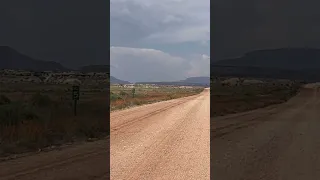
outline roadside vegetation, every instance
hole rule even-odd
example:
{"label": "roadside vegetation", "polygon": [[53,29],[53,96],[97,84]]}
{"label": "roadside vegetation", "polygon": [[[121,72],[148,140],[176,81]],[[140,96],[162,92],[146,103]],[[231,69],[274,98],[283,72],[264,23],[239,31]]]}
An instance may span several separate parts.
{"label": "roadside vegetation", "polygon": [[72,97],[72,85],[40,85],[33,84],[29,86],[26,84],[1,84],[0,95],[0,156],[6,156],[10,154],[21,153],[48,147],[61,145],[67,143],[72,143],[79,140],[92,140],[104,137],[109,133],[109,123],[107,116],[109,112],[108,103],[108,89],[103,86],[94,86],[80,87],[80,99],[77,106],[77,116],[74,115],[74,107]]}
{"label": "roadside vegetation", "polygon": [[[93,140],[105,137],[109,132],[109,125],[108,116],[109,110],[113,111],[130,107],[199,94],[204,88],[177,88],[160,86],[156,87],[134,86],[136,87],[111,86],[110,95],[105,85],[80,86],[80,99],[77,106],[77,116],[74,115],[74,106],[72,98],[72,85],[18,84],[1,84],[0,93],[0,157],[18,153],[26,152],[83,140]],[[218,116],[250,110],[284,102],[296,94],[299,89],[299,84],[292,83],[288,84],[266,83],[258,85],[250,85],[228,86],[213,82],[211,84],[211,107],[214,116]],[[110,108],[108,100],[110,97]]]}
{"label": "roadside vegetation", "polygon": [[110,97],[106,85],[94,85],[80,86],[80,98],[77,104],[77,115],[74,114],[74,102],[72,99],[72,85],[53,85],[24,83],[6,84],[2,83],[0,90],[0,157],[6,157],[13,154],[18,154],[26,152],[50,149],[67,143],[71,143],[83,141],[94,141],[103,138],[109,134],[109,123],[108,118],[109,110],[121,109],[139,105],[193,95],[200,93],[204,88],[179,89],[169,88],[149,88],[137,87],[133,88],[115,87],[111,88]]}
{"label": "roadside vegetation", "polygon": [[225,85],[211,81],[211,92],[211,116],[221,116],[229,114],[237,113],[265,107],[270,105],[282,103],[287,101],[292,97],[296,95],[299,90],[300,84],[296,83],[286,83],[268,82],[260,84],[242,85],[233,86]]}
{"label": "roadside vegetation", "polygon": [[127,87],[111,86],[110,93],[110,105],[111,111],[119,109],[122,109],[130,107],[135,106],[146,104],[178,98],[194,95],[198,94],[203,91],[203,88],[198,87],[190,88],[177,88],[160,86],[158,87],[145,87],[143,86]]}

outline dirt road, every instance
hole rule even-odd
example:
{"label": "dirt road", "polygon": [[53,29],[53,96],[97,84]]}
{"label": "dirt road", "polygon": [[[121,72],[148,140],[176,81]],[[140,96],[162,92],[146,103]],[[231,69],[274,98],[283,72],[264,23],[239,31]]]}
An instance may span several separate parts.
{"label": "dirt road", "polygon": [[213,179],[227,180],[309,180],[320,179],[320,91],[311,88],[301,90],[300,94],[283,104],[272,106],[267,108],[239,114],[211,119],[211,142],[212,152],[211,175]]}
{"label": "dirt road", "polygon": [[101,180],[109,178],[109,166],[108,168],[109,155],[108,140],[95,141],[97,142],[86,143],[65,148],[59,151],[51,151],[27,156],[8,161],[0,162],[0,179],[3,180],[92,180]]}
{"label": "dirt road", "polygon": [[111,157],[111,179],[115,180],[146,179],[182,179],[186,180],[191,179],[209,179],[210,163],[209,157],[210,143],[209,117],[210,109],[210,102],[209,91],[207,90],[199,95],[178,99],[137,107],[122,111],[115,112],[111,114],[111,153],[108,148],[109,141],[105,140],[77,145],[57,151],[41,153],[3,162],[0,162],[0,180],[97,180],[108,179],[110,173],[108,165],[109,158],[109,152]]}
{"label": "dirt road", "polygon": [[210,98],[209,89],[207,89],[199,95],[173,100],[135,108],[124,111],[116,112],[111,114],[111,134],[110,138],[111,146],[110,150],[111,168],[110,176],[112,180],[169,180],[210,180]]}

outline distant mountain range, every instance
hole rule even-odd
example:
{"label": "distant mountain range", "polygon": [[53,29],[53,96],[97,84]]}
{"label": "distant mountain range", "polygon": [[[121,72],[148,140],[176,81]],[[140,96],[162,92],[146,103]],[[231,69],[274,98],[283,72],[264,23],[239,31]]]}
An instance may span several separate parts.
{"label": "distant mountain range", "polygon": [[282,49],[277,49],[259,50],[250,52],[239,58],[229,59],[218,61],[212,64],[215,65],[222,65],[241,66],[245,66],[271,68],[275,68],[292,70],[311,69],[316,68],[314,67],[320,68],[320,49],[304,48],[284,48]]}
{"label": "distant mountain range", "polygon": [[210,86],[210,77],[191,77],[184,80],[179,81],[163,82],[137,82],[137,84],[149,84],[166,85],[172,85],[189,86]]}
{"label": "distant mountain range", "polygon": [[[34,59],[25,55],[20,53],[12,48],[7,46],[0,46],[0,69],[12,69],[21,70],[42,71],[70,71],[75,69],[70,69],[65,67],[59,63],[51,61],[45,61]],[[110,66],[108,65],[87,65],[89,66],[84,66],[79,69],[78,70],[78,71],[85,72],[109,72]]]}
{"label": "distant mountain range", "polygon": [[[166,85],[172,85],[189,86],[209,86],[210,84],[210,77],[191,77],[184,80],[178,81],[165,82],[167,81],[159,82],[137,82],[134,84],[149,84]],[[110,83],[113,84],[131,84],[130,82],[121,80],[116,78],[112,76],[110,76]]]}
{"label": "distant mountain range", "polygon": [[[308,48],[285,48],[281,49],[258,50],[250,52],[241,57],[237,58],[223,60],[211,63],[211,76],[233,76],[246,77],[269,78],[279,78],[312,81],[320,81],[320,49]],[[50,61],[44,61],[32,58],[20,53],[8,46],[0,46],[0,69],[16,69],[38,71],[69,71],[71,70],[56,62]],[[141,83],[186,85],[206,85],[209,81],[209,77],[193,77],[185,80],[174,82],[141,82]],[[107,65],[88,65],[77,70],[84,72],[109,72],[111,66]],[[126,84],[130,82],[120,80],[114,77],[111,77],[111,83],[117,83]]]}
{"label": "distant mountain range", "polygon": [[112,76],[110,76],[110,84],[132,84],[128,81],[126,81],[118,79]]}
{"label": "distant mountain range", "polygon": [[0,69],[18,69],[23,70],[42,71],[46,71],[50,70],[57,71],[64,71],[69,70],[60,64],[56,62],[50,61],[43,61],[31,58],[18,52],[15,50],[7,46],[0,46]]}
{"label": "distant mountain range", "polygon": [[83,72],[102,72],[109,73],[110,71],[110,66],[108,65],[87,65],[89,66],[84,66],[80,68],[80,71]]}
{"label": "distant mountain range", "polygon": [[179,81],[181,82],[190,83],[197,83],[206,84],[210,83],[210,77],[191,77],[184,80]]}
{"label": "distant mountain range", "polygon": [[269,78],[280,78],[298,80],[316,81],[320,81],[320,49],[304,48],[284,48],[282,49],[258,50],[247,53],[243,56],[239,58],[229,59],[218,61],[211,64],[211,76],[235,76],[246,77]]}

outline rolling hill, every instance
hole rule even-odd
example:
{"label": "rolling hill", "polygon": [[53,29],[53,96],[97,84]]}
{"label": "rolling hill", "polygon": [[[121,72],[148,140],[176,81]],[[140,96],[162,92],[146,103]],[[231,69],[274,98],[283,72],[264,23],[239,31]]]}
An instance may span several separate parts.
{"label": "rolling hill", "polygon": [[110,84],[132,84],[130,82],[121,80],[116,78],[112,76],[110,76]]}
{"label": "rolling hill", "polygon": [[210,77],[191,77],[189,78],[188,78],[184,80],[180,81],[181,82],[188,83],[192,83],[205,84],[209,84],[210,82]]}
{"label": "rolling hill", "polygon": [[247,53],[243,56],[239,58],[229,59],[218,61],[211,64],[211,76],[234,76],[247,77],[270,78],[281,78],[297,80],[316,81],[320,81],[320,49],[294,48],[282,49],[259,50]]}
{"label": "rolling hill", "polygon": [[320,49],[296,48],[284,48],[282,49],[277,49],[259,50],[250,52],[239,58],[229,59],[218,61],[212,64],[219,65],[245,66],[259,67],[272,68],[286,69],[291,70],[312,69],[316,67],[320,68]]}
{"label": "rolling hill", "polygon": [[168,85],[185,86],[203,86],[205,87],[210,86],[210,77],[191,77],[184,80],[179,81],[163,82],[137,82],[137,84],[151,84],[164,85]]}
{"label": "rolling hill", "polygon": [[110,66],[108,65],[87,65],[89,66],[84,66],[80,68],[80,71],[83,72],[102,72],[109,73],[110,71]]}
{"label": "rolling hill", "polygon": [[66,71],[67,69],[60,64],[56,62],[50,61],[43,61],[34,59],[18,52],[10,47],[6,46],[0,46],[0,69],[11,69],[22,70],[43,71],[50,71],[48,70],[55,71]]}

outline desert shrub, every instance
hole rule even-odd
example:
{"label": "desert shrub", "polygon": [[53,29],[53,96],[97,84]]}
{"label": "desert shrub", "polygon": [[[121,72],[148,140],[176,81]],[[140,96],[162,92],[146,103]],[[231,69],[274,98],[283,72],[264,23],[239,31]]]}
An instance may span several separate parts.
{"label": "desert shrub", "polygon": [[142,105],[143,103],[143,101],[139,100],[134,100],[134,104],[137,105]]}
{"label": "desert shrub", "polygon": [[13,125],[17,125],[23,122],[23,121],[34,120],[40,120],[40,119],[36,112],[31,108],[29,108],[21,102],[14,102],[14,103],[3,105],[0,106],[0,125],[7,125],[5,126]]}
{"label": "desert shrub", "polygon": [[10,103],[12,104],[8,104],[2,105],[0,107],[0,124],[3,125],[15,125],[19,123],[20,120],[21,122],[21,113],[20,113],[22,108],[22,104],[18,103]]}
{"label": "desert shrub", "polygon": [[120,99],[122,98],[120,96],[116,94],[111,92],[110,95],[110,100],[113,101]]}
{"label": "desert shrub", "polygon": [[174,95],[170,94],[168,96],[169,99],[174,99]]}
{"label": "desert shrub", "polygon": [[41,93],[36,93],[38,94],[34,94],[31,98],[30,100],[32,105],[40,107],[48,107],[53,105],[53,102],[49,96],[40,94]]}
{"label": "desert shrub", "polygon": [[1,95],[0,98],[0,105],[9,104],[11,103],[11,101],[7,96],[3,95]]}
{"label": "desert shrub", "polygon": [[127,96],[129,94],[125,93],[127,92],[121,91],[119,93],[120,96]]}

